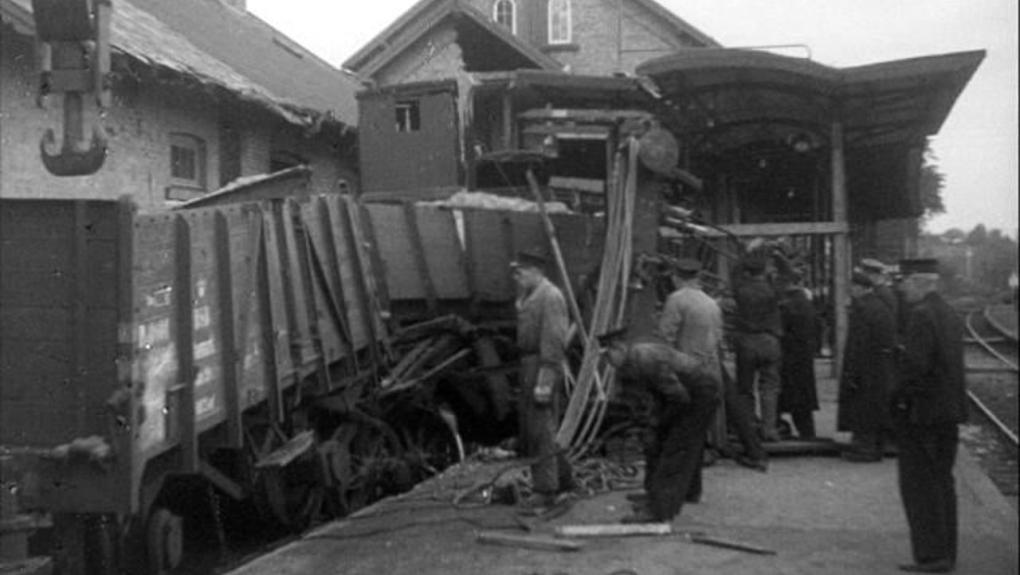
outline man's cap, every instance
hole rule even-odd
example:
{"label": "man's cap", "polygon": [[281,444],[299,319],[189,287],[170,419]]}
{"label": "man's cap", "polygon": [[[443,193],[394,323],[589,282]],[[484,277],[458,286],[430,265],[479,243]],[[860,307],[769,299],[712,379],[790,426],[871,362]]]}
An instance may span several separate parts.
{"label": "man's cap", "polygon": [[607,347],[616,341],[622,340],[625,338],[627,331],[627,327],[622,327],[620,328],[614,329],[596,336],[597,341],[601,347]]}
{"label": "man's cap", "polygon": [[860,266],[863,271],[873,273],[889,273],[889,267],[879,260],[870,258],[861,259]]}
{"label": "man's cap", "polygon": [[851,281],[853,284],[858,285],[865,287],[873,287],[874,284],[871,278],[865,273],[856,269],[852,274]]}
{"label": "man's cap", "polygon": [[906,276],[914,274],[939,274],[939,263],[937,259],[931,258],[921,258],[919,259],[907,259],[901,260],[899,266],[901,275]]}
{"label": "man's cap", "polygon": [[511,267],[516,268],[526,267],[541,268],[545,267],[548,261],[544,250],[537,248],[530,248],[519,252],[510,264]]}
{"label": "man's cap", "polygon": [[696,274],[702,270],[701,262],[692,258],[681,258],[676,263],[676,268],[679,273],[684,274]]}

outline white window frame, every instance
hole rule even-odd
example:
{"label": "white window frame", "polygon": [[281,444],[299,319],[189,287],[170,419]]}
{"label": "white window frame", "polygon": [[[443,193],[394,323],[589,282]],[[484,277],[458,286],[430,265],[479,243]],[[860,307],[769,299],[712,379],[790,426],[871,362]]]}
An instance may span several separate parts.
{"label": "white window frame", "polygon": [[[572,22],[571,5],[570,0],[549,0],[547,8],[548,12],[547,16],[548,30],[548,43],[552,45],[555,44],[570,44],[572,41]],[[556,29],[554,25],[554,19],[558,16],[565,16],[566,24],[566,32],[565,37],[555,37]]]}
{"label": "white window frame", "polygon": [[504,25],[499,19],[499,10],[501,6],[508,5],[510,10],[510,25],[509,29],[511,33],[516,35],[517,9],[516,0],[494,0],[492,11],[492,20],[498,24]]}

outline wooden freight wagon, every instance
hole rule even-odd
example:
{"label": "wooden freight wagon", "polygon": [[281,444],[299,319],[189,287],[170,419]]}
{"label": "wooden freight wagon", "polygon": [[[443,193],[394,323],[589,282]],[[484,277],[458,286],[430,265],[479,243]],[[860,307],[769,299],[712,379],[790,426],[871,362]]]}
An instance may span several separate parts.
{"label": "wooden freight wagon", "polygon": [[[427,316],[473,310],[478,321],[511,317],[514,292],[508,265],[517,250],[546,242],[539,214],[392,204],[362,205],[344,196],[274,197],[251,203],[243,195],[162,214],[137,215],[128,202],[0,199],[0,456],[5,462],[5,481],[18,486],[22,508],[52,513],[64,565],[78,563],[94,549],[107,554],[124,543],[120,534],[141,535],[147,568],[160,573],[180,562],[182,531],[175,486],[198,478],[236,500],[252,496],[279,522],[296,528],[310,520],[325,488],[343,494],[353,474],[350,453],[309,421],[306,406],[325,397],[338,398],[332,406],[353,405],[377,388],[380,375],[400,359],[389,352],[391,328]],[[601,255],[603,227],[598,219],[566,213],[555,217],[572,282],[589,271]]]}
{"label": "wooden freight wagon", "polygon": [[370,380],[378,364],[377,343],[386,337],[376,276],[357,205],[335,196],[306,201],[237,205],[137,216],[129,203],[112,201],[1,200],[0,205],[0,441],[6,481],[20,490],[22,508],[53,512],[57,531],[94,533],[100,525],[111,537],[125,519],[147,537],[149,563],[157,572],[179,561],[181,520],[164,506],[166,486],[180,476],[203,476],[223,492],[240,499],[259,487],[278,519],[299,521],[308,501],[292,502],[275,472],[306,453],[315,440],[308,425],[291,417],[304,397],[335,393],[357,396],[356,383]]}

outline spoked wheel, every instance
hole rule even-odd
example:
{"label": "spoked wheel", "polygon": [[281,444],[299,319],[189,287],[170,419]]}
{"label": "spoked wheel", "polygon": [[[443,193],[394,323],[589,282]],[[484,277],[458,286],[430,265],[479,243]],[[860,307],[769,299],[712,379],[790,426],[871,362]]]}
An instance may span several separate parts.
{"label": "spoked wheel", "polygon": [[274,466],[257,467],[255,463],[286,443],[287,437],[274,426],[263,426],[258,429],[249,431],[253,451],[251,464],[253,479],[254,502],[261,515],[289,530],[302,530],[322,516],[323,509],[327,499],[326,477],[315,447],[307,451],[285,466]]}
{"label": "spoked wheel", "polygon": [[335,487],[335,492],[342,513],[349,513],[361,508],[382,496],[389,488],[389,483],[410,483],[410,477],[404,457],[405,449],[396,433],[385,422],[364,414],[359,414],[356,420],[345,423],[339,426],[330,440],[324,443],[327,465]]}
{"label": "spoked wheel", "polygon": [[150,573],[154,575],[161,575],[169,572],[179,566],[183,557],[183,519],[164,508],[159,507],[152,510],[149,517],[146,530],[147,538],[146,544],[148,553]]}

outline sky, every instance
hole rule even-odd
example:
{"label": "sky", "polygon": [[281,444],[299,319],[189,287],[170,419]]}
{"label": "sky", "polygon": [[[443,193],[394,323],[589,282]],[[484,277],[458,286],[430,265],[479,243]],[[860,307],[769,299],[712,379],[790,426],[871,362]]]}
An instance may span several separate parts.
{"label": "sky", "polygon": [[[943,199],[948,211],[927,221],[926,229],[937,234],[953,227],[968,231],[979,223],[1017,238],[1018,216],[1018,60],[1018,0],[659,0],[660,4],[727,47],[803,45],[788,51],[789,55],[808,55],[814,60],[830,66],[847,66],[959,51],[982,49],[988,53],[931,144],[940,170],[945,176]],[[337,67],[414,4],[416,0],[376,0],[355,3],[348,0],[249,0],[247,9]]]}

